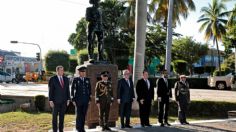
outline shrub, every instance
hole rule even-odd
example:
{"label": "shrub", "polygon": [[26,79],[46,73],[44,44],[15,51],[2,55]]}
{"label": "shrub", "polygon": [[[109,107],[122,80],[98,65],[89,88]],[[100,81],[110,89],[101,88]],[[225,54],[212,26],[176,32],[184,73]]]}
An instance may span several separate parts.
{"label": "shrub", "polygon": [[[225,102],[205,101],[191,101],[190,105],[189,106],[188,112],[188,116],[195,117],[206,117],[223,118],[227,118],[228,115],[227,114],[228,111],[235,110],[236,108],[236,103],[234,102]],[[176,116],[178,115],[177,111],[178,112],[177,104],[175,102],[171,102],[170,105],[169,114],[172,116]],[[154,101],[154,103],[152,107],[152,115],[156,116],[158,112],[158,102],[156,101]]]}
{"label": "shrub", "polygon": [[44,95],[39,95],[35,96],[34,100],[36,109],[39,111],[44,111],[45,109],[45,99],[46,99]]}

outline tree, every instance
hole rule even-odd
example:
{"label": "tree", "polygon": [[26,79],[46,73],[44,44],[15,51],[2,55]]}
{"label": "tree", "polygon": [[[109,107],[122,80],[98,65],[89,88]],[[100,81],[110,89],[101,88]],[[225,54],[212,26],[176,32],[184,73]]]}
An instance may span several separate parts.
{"label": "tree", "polygon": [[227,20],[223,18],[226,16],[225,12],[226,8],[225,4],[218,0],[213,0],[211,5],[210,3],[207,7],[202,7],[201,10],[202,14],[199,19],[198,22],[201,22],[202,24],[199,30],[201,33],[204,29],[205,31],[205,38],[207,41],[211,39],[213,40],[213,45],[216,44],[218,53],[218,57],[219,71],[221,73],[220,54],[218,42],[222,40],[222,36],[226,33],[226,28],[225,28],[227,21]]}
{"label": "tree", "polygon": [[182,60],[186,61],[189,68],[190,73],[192,76],[193,63],[197,62],[203,56],[207,54],[208,49],[207,44],[202,44],[198,42],[196,42],[191,38],[193,37],[187,37],[183,38],[176,39],[173,41],[173,45],[172,52],[174,61],[175,60]]}
{"label": "tree", "polygon": [[77,51],[78,49],[78,51],[83,49],[87,47],[87,31],[86,33],[87,25],[87,20],[86,22],[85,18],[81,18],[77,24],[76,27],[76,32],[71,34],[68,39],[68,41]]}
{"label": "tree", "polygon": [[[160,22],[162,23],[164,27],[168,27],[167,30],[167,38],[166,53],[165,68],[166,68],[169,73],[170,71],[171,56],[172,40],[172,35],[173,33],[172,28],[176,26],[176,21],[178,21],[180,25],[180,22],[179,15],[183,16],[183,18],[187,18],[189,9],[190,10],[195,10],[195,6],[193,1],[191,0],[152,0],[150,5],[149,7],[149,11],[152,13],[154,13],[154,17],[153,19],[158,22]],[[157,10],[156,8],[157,6]]]}
{"label": "tree", "polygon": [[45,66],[47,71],[54,71],[56,70],[56,66],[61,65],[63,66],[65,71],[69,70],[69,53],[68,55],[66,51],[48,51],[48,52],[45,57]]}
{"label": "tree", "polygon": [[166,36],[166,33],[160,25],[155,25],[157,26],[148,26],[146,37],[146,41],[145,58],[146,61],[145,66],[146,67],[150,64],[152,59],[156,57],[160,58],[160,57],[165,55]]}
{"label": "tree", "polygon": [[[172,17],[173,23],[172,22],[173,27],[175,27],[177,22],[179,23],[177,24],[181,24],[180,17],[181,15],[185,20],[188,17],[189,11],[195,11],[195,5],[193,1],[194,0],[173,0],[173,13]],[[159,22],[163,24],[164,27],[167,27],[167,22],[169,5],[169,0],[151,0],[151,2],[149,6],[149,12],[154,14],[153,19],[155,22]]]}

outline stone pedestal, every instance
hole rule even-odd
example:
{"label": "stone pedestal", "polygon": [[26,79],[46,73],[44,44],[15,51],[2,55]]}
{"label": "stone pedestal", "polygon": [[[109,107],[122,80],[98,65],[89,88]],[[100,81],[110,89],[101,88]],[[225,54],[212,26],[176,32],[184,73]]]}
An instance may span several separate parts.
{"label": "stone pedestal", "polygon": [[92,91],[92,98],[87,112],[86,123],[89,129],[90,128],[94,128],[99,125],[99,113],[97,105],[95,103],[95,89],[96,83],[99,79],[100,81],[100,73],[103,71],[109,71],[110,75],[109,78],[112,83],[114,101],[112,105],[110,110],[109,121],[110,126],[112,126],[112,127],[116,125],[116,121],[118,120],[118,109],[119,109],[116,97],[117,97],[117,85],[118,69],[117,65],[110,64],[106,64],[102,63],[103,64],[96,63],[92,64],[88,63],[84,65],[88,66],[87,67],[87,77],[90,78]]}

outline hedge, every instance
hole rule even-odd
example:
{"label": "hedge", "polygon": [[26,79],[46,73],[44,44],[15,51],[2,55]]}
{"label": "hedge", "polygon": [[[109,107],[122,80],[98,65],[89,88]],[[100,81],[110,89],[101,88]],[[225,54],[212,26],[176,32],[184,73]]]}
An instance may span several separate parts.
{"label": "hedge", "polygon": [[[188,83],[189,81],[190,88],[205,89],[209,88],[208,83],[208,82],[207,78],[187,78]],[[168,78],[168,85],[172,86],[170,87],[173,88],[175,83],[175,82],[179,80],[179,79],[174,78],[170,78],[169,80]],[[156,88],[156,82],[158,78],[150,78],[150,79]]]}
{"label": "hedge", "polygon": [[[207,117],[222,118],[226,118],[228,117],[227,112],[232,110],[236,110],[236,102],[225,102],[205,101],[192,101],[189,106],[188,112],[188,116],[195,117]],[[170,104],[169,115],[173,116],[177,116],[178,114],[177,115],[178,110],[177,105],[175,102],[171,102]],[[154,103],[152,107],[152,114],[153,116],[157,116],[158,110],[158,102],[156,101],[154,101]]]}

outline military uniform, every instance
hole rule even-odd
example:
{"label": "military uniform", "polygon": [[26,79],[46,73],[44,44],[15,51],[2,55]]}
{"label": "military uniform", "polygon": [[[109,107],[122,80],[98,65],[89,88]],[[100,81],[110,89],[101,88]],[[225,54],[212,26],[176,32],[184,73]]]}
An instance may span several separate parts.
{"label": "military uniform", "polygon": [[175,98],[178,103],[178,117],[181,124],[185,124],[184,123],[188,124],[188,122],[186,120],[186,114],[188,106],[190,102],[190,93],[189,86],[188,82],[184,81],[186,82],[181,81],[177,81],[175,84]]}
{"label": "military uniform", "polygon": [[[100,104],[99,113],[100,118],[100,122],[99,123],[102,128],[108,128],[109,130],[108,126],[108,122],[109,116],[110,106],[113,101],[114,100],[113,95],[112,83],[110,81],[106,81],[106,82],[101,80],[96,83],[95,92],[95,102]],[[103,73],[101,74],[105,74],[107,73]],[[104,118],[105,116],[105,120]]]}
{"label": "military uniform", "polygon": [[[86,77],[77,77],[73,79],[73,82],[71,88],[72,101],[76,103],[76,108],[77,112],[76,117],[76,129],[80,132],[85,132],[84,127],[85,123],[85,119],[88,107],[89,102],[91,97],[91,88],[90,79]],[[82,68],[77,69],[81,72],[82,71],[86,69],[82,67]]]}

